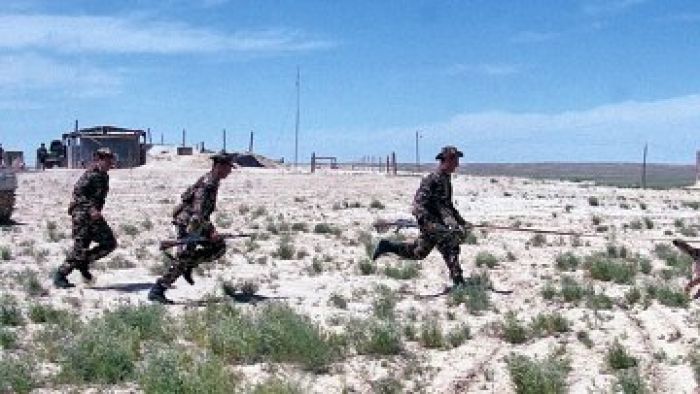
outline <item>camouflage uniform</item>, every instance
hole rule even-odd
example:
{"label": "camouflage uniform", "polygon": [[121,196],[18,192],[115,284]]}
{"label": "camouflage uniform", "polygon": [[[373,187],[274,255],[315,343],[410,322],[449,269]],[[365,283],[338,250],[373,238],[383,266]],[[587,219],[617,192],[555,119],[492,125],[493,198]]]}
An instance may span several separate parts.
{"label": "camouflage uniform", "polygon": [[[74,247],[69,253],[64,264],[58,268],[58,272],[64,276],[68,275],[74,269],[79,269],[86,279],[92,279],[88,271],[89,264],[111,253],[116,248],[117,243],[111,228],[102,217],[95,220],[91,219],[90,210],[102,211],[109,188],[109,177],[107,173],[92,165],[79,179],[74,187],[72,200],[68,212],[72,217],[72,236],[74,240]],[[93,241],[98,245],[90,249],[89,247]]]}
{"label": "camouflage uniform", "polygon": [[[211,173],[207,173],[199,179],[182,194],[182,202],[175,210],[173,214],[178,240],[193,236],[210,237],[215,230],[209,220],[212,213],[216,208],[216,202],[219,185],[219,181]],[[226,246],[223,238],[203,245],[188,245],[179,249],[175,259],[171,263],[167,273],[157,280],[157,283],[167,288],[171,286],[184,272],[188,275],[184,277],[189,278],[189,272],[201,262],[216,260],[225,254]]]}
{"label": "camouflage uniform", "polygon": [[460,246],[461,240],[459,234],[454,232],[438,231],[439,229],[456,228],[467,223],[454,206],[452,202],[451,175],[440,171],[436,171],[423,178],[414,198],[412,212],[420,228],[420,235],[415,241],[408,243],[400,243],[394,252],[405,259],[423,259],[436,247],[441,254],[449,270],[452,279],[463,277],[459,261]]}

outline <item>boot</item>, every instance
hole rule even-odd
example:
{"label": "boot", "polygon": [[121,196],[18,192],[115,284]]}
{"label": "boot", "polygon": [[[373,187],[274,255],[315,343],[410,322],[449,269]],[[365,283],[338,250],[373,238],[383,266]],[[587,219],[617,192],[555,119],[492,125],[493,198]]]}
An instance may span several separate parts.
{"label": "boot", "polygon": [[373,261],[383,255],[387,253],[396,253],[396,248],[393,242],[385,239],[381,239],[377,245],[374,251],[372,258]]}
{"label": "boot", "polygon": [[56,288],[60,288],[62,289],[75,287],[75,285],[68,281],[66,275],[59,270],[57,270],[54,274],[53,279],[53,283]]}
{"label": "boot", "polygon": [[84,283],[90,285],[94,283],[94,277],[89,270],[88,265],[87,263],[83,263],[78,266],[78,270],[80,273],[83,279]]}
{"label": "boot", "polygon": [[193,269],[188,267],[183,273],[182,276],[190,285],[194,285],[195,282],[194,281],[192,275]]}
{"label": "boot", "polygon": [[157,281],[153,286],[149,292],[148,297],[149,301],[157,302],[163,304],[173,304],[173,301],[169,299],[165,296],[166,287]]}

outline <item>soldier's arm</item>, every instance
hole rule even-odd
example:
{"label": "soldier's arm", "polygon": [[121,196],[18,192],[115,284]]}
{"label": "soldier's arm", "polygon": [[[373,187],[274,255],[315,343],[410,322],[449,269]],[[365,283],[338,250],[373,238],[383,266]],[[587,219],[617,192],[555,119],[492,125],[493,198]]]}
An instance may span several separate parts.
{"label": "soldier's arm", "polygon": [[191,221],[196,222],[202,223],[205,218],[207,207],[213,197],[214,191],[214,186],[208,183],[204,183],[197,188],[194,193],[192,204],[192,212]]}
{"label": "soldier's arm", "polygon": [[429,175],[422,179],[421,183],[415,195],[413,203],[413,214],[420,225],[437,221],[433,214],[427,209],[434,197],[434,188],[436,179],[433,176]]}
{"label": "soldier's arm", "polygon": [[90,212],[95,211],[99,211],[94,196],[96,188],[97,177],[92,173],[86,173],[75,183],[73,194],[73,201],[75,205],[89,210]]}

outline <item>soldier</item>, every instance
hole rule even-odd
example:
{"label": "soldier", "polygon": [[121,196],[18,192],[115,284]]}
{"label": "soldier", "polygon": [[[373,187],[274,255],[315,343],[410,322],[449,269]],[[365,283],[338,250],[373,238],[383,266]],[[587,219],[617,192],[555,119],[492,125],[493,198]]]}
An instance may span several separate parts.
{"label": "soldier", "polygon": [[448,268],[450,276],[455,286],[461,285],[465,283],[459,261],[460,245],[462,235],[471,228],[471,224],[464,220],[452,203],[452,194],[451,175],[459,165],[459,158],[463,157],[463,153],[453,146],[444,146],[436,157],[439,162],[437,169],[423,178],[414,198],[412,212],[416,219],[420,230],[420,236],[415,241],[406,243],[396,242],[385,239],[380,240],[373,254],[373,261],[385,253],[393,253],[403,258],[417,260],[425,258],[436,245]]}
{"label": "soldier", "polygon": [[181,275],[189,284],[193,286],[192,270],[202,262],[215,260],[223,256],[226,250],[225,242],[219,235],[210,221],[210,216],[216,208],[216,201],[220,180],[226,178],[230,173],[233,167],[233,155],[222,152],[211,157],[213,162],[211,171],[201,177],[182,194],[180,203],[173,212],[173,223],[176,228],[178,239],[185,239],[189,237],[203,237],[209,240],[203,244],[190,244],[178,251],[166,274],[159,278],[152,287],[148,295],[149,300],[166,304],[172,304],[171,300],[165,297],[165,292]]}
{"label": "soldier", "polygon": [[41,143],[39,148],[38,148],[36,153],[37,161],[37,167],[42,170],[45,170],[45,164],[48,153],[44,143]]}
{"label": "soldier", "polygon": [[[68,281],[67,277],[74,269],[78,269],[86,283],[93,282],[93,276],[89,270],[89,264],[111,253],[116,248],[117,243],[112,230],[103,217],[102,212],[109,189],[109,180],[108,171],[113,167],[114,156],[109,148],[100,148],[93,154],[93,161],[74,186],[73,197],[68,212],[72,217],[72,236],[74,240],[74,247],[69,253],[64,264],[59,267],[54,276],[54,285],[58,288],[69,288],[75,286]],[[93,241],[98,245],[90,249],[89,247]]]}

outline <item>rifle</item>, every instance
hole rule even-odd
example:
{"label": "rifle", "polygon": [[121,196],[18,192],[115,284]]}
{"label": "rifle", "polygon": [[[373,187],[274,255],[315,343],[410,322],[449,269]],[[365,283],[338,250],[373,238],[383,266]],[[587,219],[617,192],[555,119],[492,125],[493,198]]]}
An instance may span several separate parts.
{"label": "rifle", "polygon": [[[594,237],[598,235],[555,230],[551,230],[531,228],[526,228],[507,226],[501,226],[485,224],[466,224],[467,229],[472,228],[481,228],[495,230],[500,230],[549,234],[575,236],[587,236]],[[405,228],[417,228],[418,226],[416,221],[409,219],[398,219],[394,221],[390,221],[379,219],[373,223],[373,227],[380,233],[386,232],[391,227],[395,227],[395,233]],[[446,231],[462,231],[455,229],[449,229]]]}
{"label": "rifle", "polygon": [[[173,240],[170,239],[161,241],[159,246],[160,250],[165,250],[176,246],[185,245],[190,245],[205,244],[213,241],[209,238],[198,235],[192,235],[181,239]],[[257,234],[252,233],[232,234],[225,233],[218,236],[222,239],[249,238],[253,237]]]}

